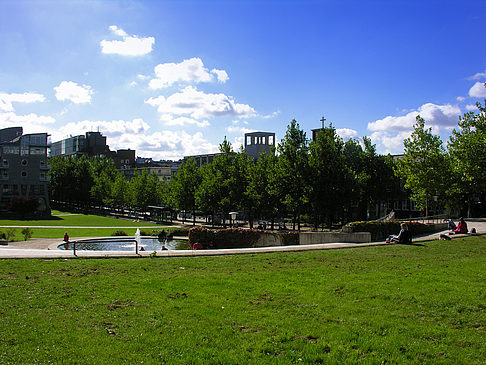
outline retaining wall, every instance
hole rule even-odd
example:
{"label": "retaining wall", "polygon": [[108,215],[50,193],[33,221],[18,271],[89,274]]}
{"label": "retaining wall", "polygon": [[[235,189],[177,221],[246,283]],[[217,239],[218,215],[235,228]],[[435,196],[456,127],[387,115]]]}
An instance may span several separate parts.
{"label": "retaining wall", "polygon": [[346,243],[364,243],[371,242],[371,233],[369,232],[341,233],[343,232],[303,232],[299,234],[300,241],[300,245],[331,243],[339,242]]}

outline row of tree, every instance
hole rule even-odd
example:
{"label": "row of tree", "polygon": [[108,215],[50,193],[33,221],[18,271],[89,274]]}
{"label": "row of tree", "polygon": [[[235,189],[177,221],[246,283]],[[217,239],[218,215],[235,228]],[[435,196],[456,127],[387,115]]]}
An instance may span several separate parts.
{"label": "row of tree", "polygon": [[310,142],[294,119],[288,127],[286,134],[276,150],[269,155],[262,154],[256,161],[241,151],[235,153],[226,138],[220,146],[220,154],[211,162],[198,168],[194,159],[188,158],[179,169],[177,174],[169,183],[159,182],[156,176],[145,172],[136,175],[129,181],[116,170],[111,160],[106,158],[72,157],[57,157],[50,160],[51,198],[63,201],[79,201],[100,204],[115,204],[133,207],[145,208],[150,205],[165,206],[194,213],[199,212],[208,215],[226,217],[230,211],[236,210],[246,213],[251,225],[254,219],[273,220],[291,216],[294,228],[299,227],[302,216],[316,226],[325,223],[350,220],[353,216],[365,219],[368,206],[384,200],[398,184],[393,171],[394,164],[391,157],[379,155],[369,139],[365,137],[363,146],[356,140],[343,141],[331,125],[318,133],[315,141]]}
{"label": "row of tree", "polygon": [[405,186],[412,192],[412,197],[427,214],[432,197],[439,197],[447,207],[461,211],[467,210],[467,215],[470,216],[473,205],[477,205],[486,198],[486,100],[484,105],[477,103],[478,112],[473,111],[466,113],[459,119],[458,127],[453,130],[445,149],[439,136],[433,134],[431,128],[425,128],[425,120],[418,115],[412,136],[404,141],[404,156],[398,163],[396,170],[397,175],[405,182]]}
{"label": "row of tree", "polygon": [[198,167],[194,158],[187,159],[170,182],[160,182],[157,177],[145,171],[128,180],[116,170],[110,158],[58,157],[50,159],[51,197],[58,200],[124,205],[143,209],[150,205],[162,206],[214,216],[219,213],[223,218],[232,210],[245,212],[251,224],[256,219],[273,220],[291,216],[294,228],[299,226],[302,218],[317,227],[323,223],[344,222],[353,219],[367,219],[370,207],[382,207],[382,202],[395,197],[407,188],[419,207],[427,214],[433,197],[439,197],[442,204],[452,208],[470,207],[473,202],[484,197],[486,189],[486,135],[485,108],[478,103],[479,113],[470,112],[461,117],[445,149],[440,138],[425,128],[425,122],[419,115],[411,137],[405,140],[403,158],[395,160],[389,155],[379,155],[368,137],[364,137],[362,143],[354,139],[343,142],[332,125],[322,129],[310,143],[296,121],[292,120],[281,143],[270,155],[263,154],[255,161],[242,151],[235,153],[226,138],[220,146],[220,154],[210,163]]}

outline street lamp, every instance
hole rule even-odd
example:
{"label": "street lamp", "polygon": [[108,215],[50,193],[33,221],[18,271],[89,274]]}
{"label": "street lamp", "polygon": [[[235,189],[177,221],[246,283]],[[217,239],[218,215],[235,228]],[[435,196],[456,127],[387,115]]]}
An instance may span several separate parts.
{"label": "street lamp", "polygon": [[236,217],[238,213],[239,212],[230,212],[229,214],[231,218],[232,223],[233,221],[232,225],[232,227],[236,219]]}

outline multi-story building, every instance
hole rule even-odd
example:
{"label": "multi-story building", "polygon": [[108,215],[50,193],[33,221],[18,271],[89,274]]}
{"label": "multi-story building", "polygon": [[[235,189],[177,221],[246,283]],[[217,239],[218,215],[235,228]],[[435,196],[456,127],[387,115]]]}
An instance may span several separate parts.
{"label": "multi-story building", "polygon": [[44,215],[50,215],[50,210],[48,191],[48,172],[49,168],[47,164],[48,133],[24,134],[22,127],[0,129],[0,210],[6,211],[13,197],[21,196],[25,198],[36,198],[38,202],[37,213]]}
{"label": "multi-story building", "polygon": [[87,155],[90,156],[104,156],[113,159],[116,168],[119,169],[132,168],[135,164],[135,150],[126,149],[115,151],[111,151],[109,147],[106,143],[106,136],[104,136],[99,132],[85,132],[87,134],[70,137],[66,139],[52,143],[50,150],[50,157],[61,156]]}

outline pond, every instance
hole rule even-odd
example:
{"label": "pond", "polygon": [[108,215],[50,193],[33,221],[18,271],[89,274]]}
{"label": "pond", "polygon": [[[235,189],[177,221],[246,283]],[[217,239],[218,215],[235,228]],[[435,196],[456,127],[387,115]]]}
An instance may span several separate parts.
{"label": "pond", "polygon": [[[76,243],[76,250],[105,251],[135,251],[135,239],[133,238],[113,237],[115,238],[93,239],[89,239],[78,241]],[[156,251],[162,251],[163,244],[169,250],[183,250],[190,249],[189,241],[180,239],[164,240],[159,240],[158,238],[140,237],[139,251],[147,251],[151,252]],[[69,242],[66,249],[65,244],[58,245],[58,249],[63,250],[73,250],[73,243]]]}

